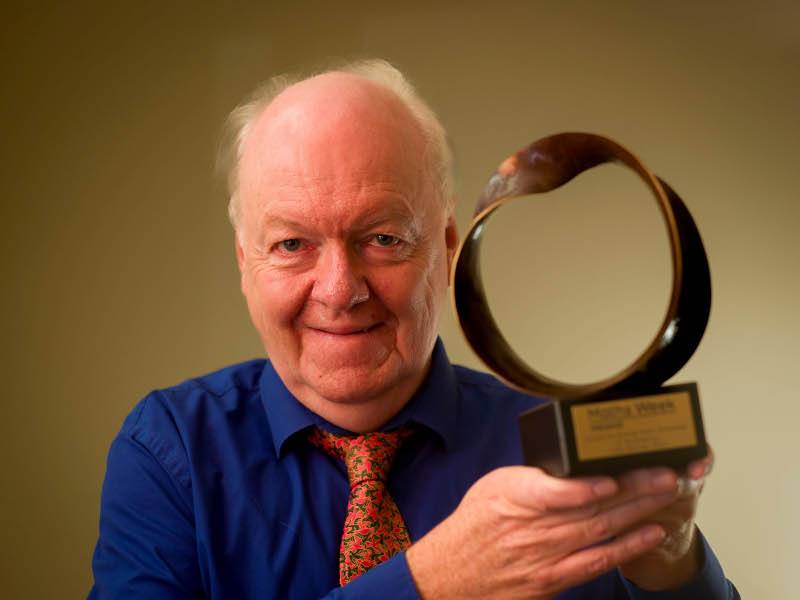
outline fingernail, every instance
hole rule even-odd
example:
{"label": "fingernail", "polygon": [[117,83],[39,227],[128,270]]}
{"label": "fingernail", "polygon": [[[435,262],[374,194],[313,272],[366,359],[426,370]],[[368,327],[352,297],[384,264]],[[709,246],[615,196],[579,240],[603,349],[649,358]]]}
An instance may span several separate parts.
{"label": "fingernail", "polygon": [[693,493],[700,488],[701,484],[701,480],[697,479],[685,478],[680,478],[678,481],[678,493],[680,496],[687,495]]}
{"label": "fingernail", "polygon": [[601,497],[613,495],[617,490],[617,486],[615,482],[611,479],[603,479],[593,484],[593,490],[596,495]]}

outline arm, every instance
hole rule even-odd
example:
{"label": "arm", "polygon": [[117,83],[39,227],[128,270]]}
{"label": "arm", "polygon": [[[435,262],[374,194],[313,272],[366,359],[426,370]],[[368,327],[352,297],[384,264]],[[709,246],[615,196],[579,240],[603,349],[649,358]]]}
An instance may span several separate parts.
{"label": "arm", "polygon": [[[425,598],[501,597],[523,592],[533,598],[551,598],[560,591],[595,577],[622,563],[629,573],[639,572],[652,578],[665,575],[680,583],[662,591],[645,590],[621,576],[616,594],[629,600],[737,600],[740,596],[726,579],[718,562],[699,532],[686,539],[678,535],[691,526],[705,464],[699,474],[694,467],[696,486],[679,486],[677,476],[666,468],[624,474],[615,485],[617,490],[606,498],[596,490],[586,490],[585,483],[599,484],[603,479],[569,481],[550,478],[535,469],[522,468],[502,469],[487,476],[472,488],[456,512],[406,553],[395,556],[347,585],[332,591],[326,599],[378,598],[387,590],[393,590],[393,597],[407,599]],[[664,557],[666,549],[688,550],[689,561],[682,554],[673,566],[648,562],[654,556]],[[476,507],[476,528],[459,537],[464,509]],[[647,526],[661,532],[662,543],[647,541]],[[580,540],[574,551],[559,551],[575,533]],[[515,505],[515,495],[530,477],[530,488],[517,499],[523,504]],[[620,533],[614,543],[603,543],[618,528]],[[539,512],[528,502],[538,496],[532,505],[553,506]],[[506,475],[510,476],[511,489],[505,489]],[[487,515],[493,523],[479,520]]]}
{"label": "arm", "polygon": [[[93,557],[94,586],[89,599],[144,598],[182,599],[203,597],[197,554],[189,483],[176,476],[174,464],[167,460],[167,448],[153,448],[128,422],[111,446],[101,500],[99,539]],[[130,422],[139,416],[141,407],[131,415]]]}
{"label": "arm", "polygon": [[540,600],[552,598],[562,591],[592,579],[658,546],[664,538],[664,531],[659,525],[641,524],[646,518],[672,503],[677,495],[677,477],[667,469],[642,470],[628,474],[618,482],[608,477],[561,479],[550,477],[539,469],[530,467],[506,467],[490,472],[472,486],[454,513],[407,551],[411,572],[423,598],[457,598],[522,597]]}
{"label": "arm", "polygon": [[[615,480],[607,478],[555,479],[531,467],[508,467],[491,472],[473,485],[454,513],[408,550],[408,560],[413,577],[423,598],[475,598],[515,596],[549,600],[562,591],[593,579],[621,565],[638,580],[668,573],[669,581],[694,582],[700,567],[691,551],[697,548],[695,536],[682,540],[686,552],[670,557],[671,564],[647,562],[661,552],[662,544],[675,533],[664,515],[684,499],[675,473],[668,469],[645,469],[628,473]],[[631,598],[652,598],[636,594],[641,590],[633,582],[625,581]],[[668,593],[657,598],[695,598]],[[712,595],[703,598],[725,598],[729,595]]]}
{"label": "arm", "polygon": [[391,598],[391,600],[419,600],[419,595],[410,571],[406,557],[406,553],[402,552],[383,563],[376,566],[350,582],[346,586],[332,590],[321,600],[373,600],[377,598]]}
{"label": "arm", "polygon": [[621,577],[620,587],[622,592],[621,597],[627,600],[704,600],[709,599],[740,600],[740,596],[734,585],[726,579],[722,568],[708,543],[698,530],[695,534],[699,543],[700,557],[700,569],[693,579],[673,590],[659,591],[646,590],[639,587],[631,581]]}

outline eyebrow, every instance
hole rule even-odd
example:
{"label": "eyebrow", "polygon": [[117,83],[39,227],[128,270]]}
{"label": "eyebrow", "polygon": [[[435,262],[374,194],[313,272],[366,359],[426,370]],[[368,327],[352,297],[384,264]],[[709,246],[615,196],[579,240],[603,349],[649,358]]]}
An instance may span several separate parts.
{"label": "eyebrow", "polygon": [[[404,206],[379,206],[369,210],[352,224],[354,229],[359,230],[369,229],[376,226],[390,222],[399,221],[410,223],[416,228],[417,217]],[[263,227],[283,227],[300,231],[306,231],[308,228],[306,223],[279,215],[265,215],[262,221]]]}
{"label": "eyebrow", "polygon": [[373,210],[368,211],[355,223],[356,227],[363,229],[367,229],[388,222],[398,221],[415,223],[418,217],[404,205],[399,206],[381,207],[377,207]]}
{"label": "eyebrow", "polygon": [[279,227],[283,227],[290,229],[305,230],[306,226],[301,222],[279,216],[265,216],[262,220],[262,226]]}

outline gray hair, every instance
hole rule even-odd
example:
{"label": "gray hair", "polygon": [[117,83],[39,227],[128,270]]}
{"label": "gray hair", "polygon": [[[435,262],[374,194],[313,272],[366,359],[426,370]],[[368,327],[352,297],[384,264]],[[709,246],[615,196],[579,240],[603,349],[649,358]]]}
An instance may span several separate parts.
{"label": "gray hair", "polygon": [[217,170],[226,178],[229,197],[228,214],[233,227],[238,228],[240,211],[239,200],[239,165],[243,149],[256,119],[276,97],[293,84],[323,73],[341,72],[359,76],[392,92],[409,110],[417,122],[426,141],[432,174],[439,182],[439,191],[447,216],[451,216],[454,208],[454,182],[452,154],[445,131],[434,112],[418,94],[412,85],[399,70],[385,60],[370,59],[348,63],[336,68],[301,77],[283,74],[272,78],[262,84],[231,112],[226,120],[217,158]]}

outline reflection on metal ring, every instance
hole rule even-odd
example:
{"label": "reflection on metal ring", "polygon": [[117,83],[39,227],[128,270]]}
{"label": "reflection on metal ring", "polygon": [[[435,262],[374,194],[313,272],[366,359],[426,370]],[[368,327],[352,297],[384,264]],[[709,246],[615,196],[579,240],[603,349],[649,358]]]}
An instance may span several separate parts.
{"label": "reflection on metal ring", "polygon": [[[711,298],[710,274],[706,255],[697,227],[682,200],[665,182],[654,175],[629,151],[608,138],[588,133],[562,133],[539,140],[508,157],[491,178],[478,201],[472,222],[458,251],[453,269],[451,289],[455,308],[461,328],[469,344],[488,367],[513,386],[539,396],[562,399],[590,396],[608,392],[623,392],[657,387],[677,372],[690,358],[703,336],[710,312]],[[529,367],[512,349],[502,334],[489,309],[480,271],[480,246],[485,223],[496,209],[517,196],[547,192],[559,187],[589,168],[612,162],[622,164],[638,174],[655,196],[668,231],[672,263],[672,285],[669,304],[660,328],[649,345],[630,365],[608,378],[588,384],[569,384],[546,377]]]}

